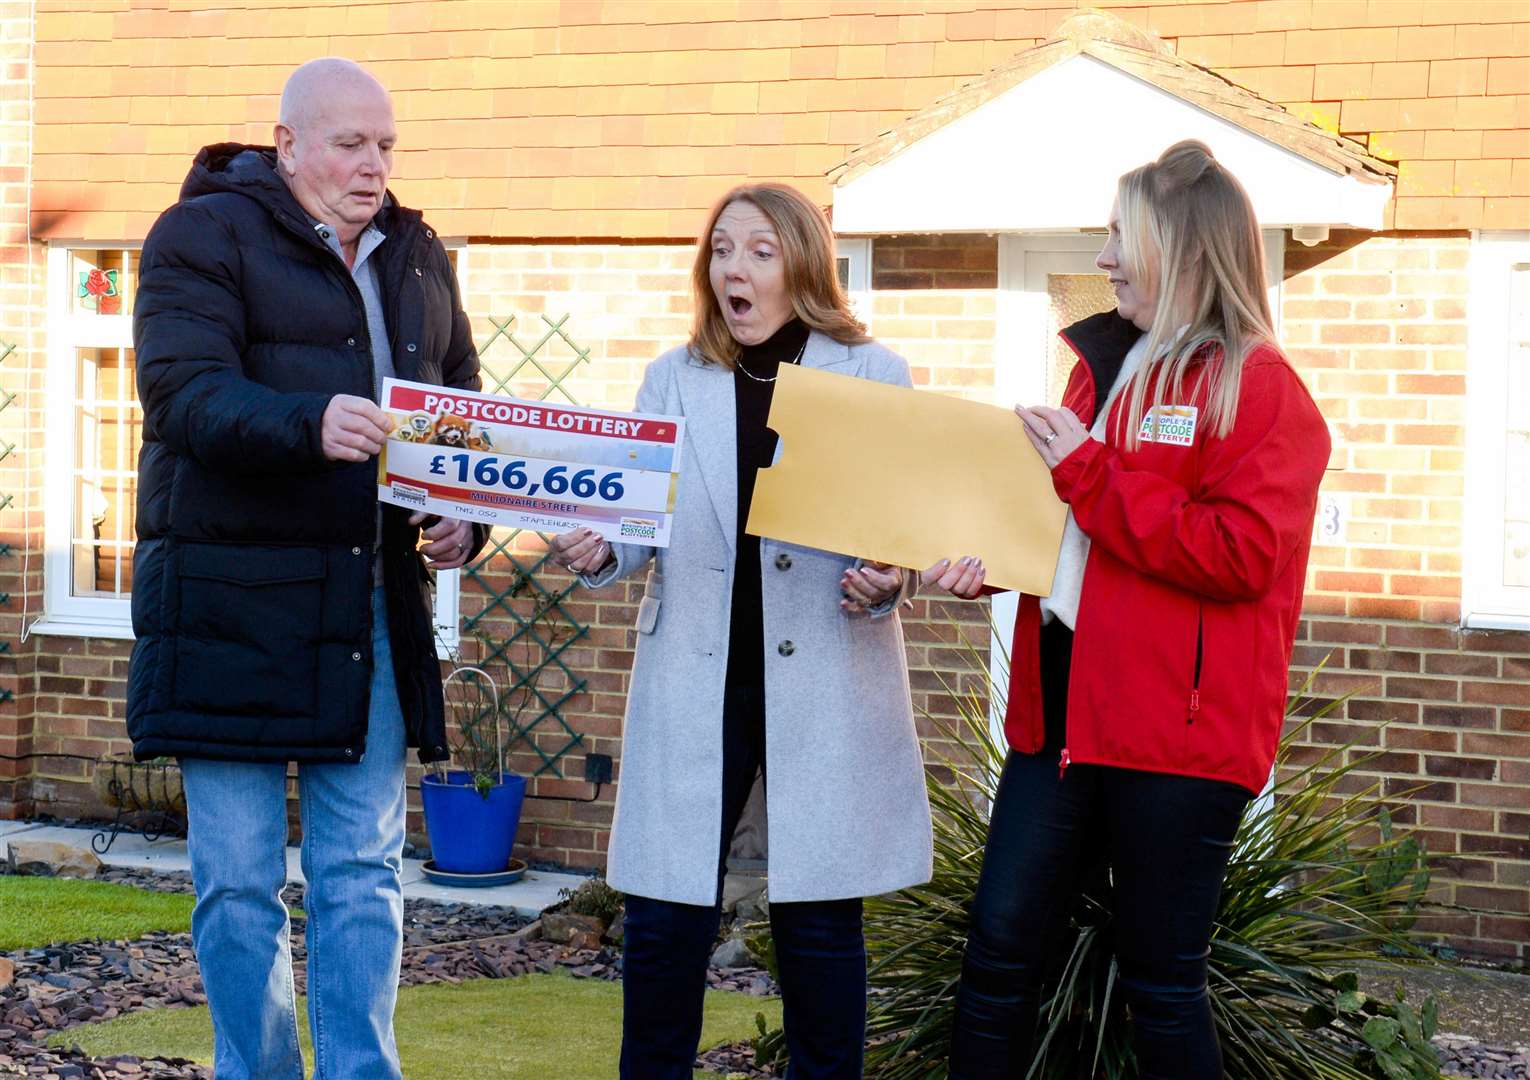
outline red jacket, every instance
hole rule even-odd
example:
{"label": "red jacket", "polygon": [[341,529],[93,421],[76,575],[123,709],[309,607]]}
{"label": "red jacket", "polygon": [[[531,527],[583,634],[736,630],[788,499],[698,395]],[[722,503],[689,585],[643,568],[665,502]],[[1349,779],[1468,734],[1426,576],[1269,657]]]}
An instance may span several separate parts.
{"label": "red jacket", "polygon": [[[1073,643],[1063,762],[1098,764],[1230,781],[1257,793],[1269,777],[1287,699],[1287,671],[1300,611],[1318,489],[1331,449],[1326,424],[1297,374],[1276,347],[1262,346],[1245,361],[1236,420],[1227,438],[1216,437],[1196,423],[1170,430],[1130,452],[1119,444],[1115,415],[1126,408],[1125,394],[1118,396],[1103,444],[1090,438],[1051,472],[1055,489],[1091,541]],[[1061,333],[1080,358],[1062,400],[1088,428],[1138,331],[1113,312],[1088,318]],[[1034,754],[1044,743],[1039,670],[1039,599],[1022,595],[1015,631],[1005,729],[1014,749]],[[1186,401],[1165,401],[1204,410],[1204,395],[1190,396],[1194,375],[1186,379]]]}

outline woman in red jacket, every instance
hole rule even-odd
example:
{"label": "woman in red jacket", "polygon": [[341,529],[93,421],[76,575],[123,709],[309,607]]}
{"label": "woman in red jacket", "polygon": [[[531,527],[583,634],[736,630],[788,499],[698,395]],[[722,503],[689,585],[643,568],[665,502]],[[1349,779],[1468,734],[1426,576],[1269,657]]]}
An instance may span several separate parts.
{"label": "woman in red jacket", "polygon": [[[1142,1080],[1206,1080],[1223,1075],[1206,982],[1213,918],[1241,813],[1269,776],[1284,711],[1286,674],[1299,613],[1319,483],[1330,452],[1326,425],[1302,383],[1273,340],[1259,227],[1244,189],[1199,142],[1183,142],[1121,178],[1099,267],[1109,275],[1119,306],[1062,332],[1079,357],[1060,408],[1016,408],[1070,512],[1051,596],[1022,598],[1014,639],[1005,729],[1011,748],[997,793],[957,999],[950,1069],[952,1080],[1025,1075],[1034,1054],[1041,982],[1050,944],[1063,939],[1067,903],[1084,873],[1104,858],[1113,874],[1117,958]],[[926,574],[967,599],[982,591],[982,563],[968,558]]]}

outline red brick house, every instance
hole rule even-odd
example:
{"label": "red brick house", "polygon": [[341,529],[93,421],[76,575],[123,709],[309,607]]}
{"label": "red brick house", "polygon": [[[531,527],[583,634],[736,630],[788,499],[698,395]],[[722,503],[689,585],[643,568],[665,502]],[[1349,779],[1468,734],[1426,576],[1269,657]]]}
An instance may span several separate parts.
{"label": "red brick house", "polygon": [[[1366,767],[1441,855],[1431,927],[1475,953],[1524,962],[1530,935],[1530,17],[1519,2],[1400,0],[1132,0],[1080,20],[1071,2],[744,0],[720,4],[608,2],[252,4],[109,0],[88,4],[0,2],[0,354],[0,505],[0,815],[94,813],[89,759],[121,749],[137,415],[129,324],[136,249],[201,145],[224,139],[267,142],[284,73],[309,57],[337,53],[365,62],[394,92],[401,137],[394,188],[451,239],[466,302],[491,367],[507,373],[521,356],[499,328],[539,356],[581,402],[627,406],[646,361],[686,335],[690,249],[709,202],[741,179],[786,178],[832,208],[844,274],[875,335],[907,356],[922,387],[1002,403],[1054,395],[1063,373],[1049,337],[1056,325],[1107,301],[1091,262],[1116,175],[1188,134],[1206,139],[1249,187],[1264,225],[1279,332],[1335,433],[1297,657],[1304,669],[1327,659],[1320,696],[1353,695],[1314,735],[1380,752]],[[620,719],[631,648],[631,603],[622,588],[565,602],[583,631],[567,641],[551,685],[563,723],[536,727],[521,754],[539,795],[588,798],[581,758],[620,754]],[[951,709],[940,680],[964,668],[957,631],[987,646],[976,610],[922,602],[908,628],[918,704],[938,716]],[[610,817],[609,787],[594,802],[532,802],[522,840],[536,856],[598,866]],[[443,582],[438,615],[447,638],[517,579],[502,553],[476,579]],[[530,393],[540,376],[526,367],[508,385]]]}

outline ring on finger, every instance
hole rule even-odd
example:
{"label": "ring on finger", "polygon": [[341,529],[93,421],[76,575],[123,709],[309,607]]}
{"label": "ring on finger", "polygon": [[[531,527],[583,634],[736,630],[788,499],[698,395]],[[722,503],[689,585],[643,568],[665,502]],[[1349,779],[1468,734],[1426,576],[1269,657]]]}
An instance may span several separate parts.
{"label": "ring on finger", "polygon": [[1055,431],[1051,431],[1043,438],[1044,444],[1049,445],[1058,437],[1058,433]]}

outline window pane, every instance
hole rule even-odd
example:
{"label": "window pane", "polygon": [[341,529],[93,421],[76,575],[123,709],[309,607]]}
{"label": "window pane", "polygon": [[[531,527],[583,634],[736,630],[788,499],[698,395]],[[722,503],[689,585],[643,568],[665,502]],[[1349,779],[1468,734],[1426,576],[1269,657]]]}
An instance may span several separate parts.
{"label": "window pane", "polygon": [[1507,364],[1506,411],[1506,443],[1504,507],[1504,550],[1503,585],[1513,587],[1530,587],[1530,484],[1525,481],[1530,475],[1530,264],[1516,264],[1511,268]]}
{"label": "window pane", "polygon": [[70,254],[71,311],[76,314],[97,315],[131,315],[136,282],[138,255],[137,250],[107,249],[73,249]]}
{"label": "window pane", "polygon": [[838,279],[841,286],[844,290],[849,291],[850,287],[850,271],[851,261],[848,256],[840,256],[836,258],[836,270]]}
{"label": "window pane", "polygon": [[76,456],[74,469],[73,574],[74,595],[120,597],[130,591],[136,505],[137,458],[141,440],[141,413],[134,389],[133,351],[128,348],[83,348],[77,350],[77,377],[74,407]]}

